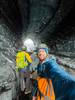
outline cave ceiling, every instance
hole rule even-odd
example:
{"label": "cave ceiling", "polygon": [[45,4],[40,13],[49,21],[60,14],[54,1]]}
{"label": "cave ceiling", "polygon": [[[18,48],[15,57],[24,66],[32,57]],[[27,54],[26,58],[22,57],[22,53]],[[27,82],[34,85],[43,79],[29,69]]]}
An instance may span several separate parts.
{"label": "cave ceiling", "polygon": [[74,5],[75,7],[75,1],[73,0],[67,1],[69,0],[4,0],[0,1],[0,19],[4,20],[3,21],[9,28],[13,33],[14,35],[18,37],[18,36],[21,37],[23,33],[24,37],[25,36],[29,35],[34,36],[38,38],[47,42],[49,42],[51,40],[55,40],[57,36],[58,37],[62,39],[73,34],[74,34],[75,28],[74,30],[75,24],[75,16],[74,14],[75,10]]}

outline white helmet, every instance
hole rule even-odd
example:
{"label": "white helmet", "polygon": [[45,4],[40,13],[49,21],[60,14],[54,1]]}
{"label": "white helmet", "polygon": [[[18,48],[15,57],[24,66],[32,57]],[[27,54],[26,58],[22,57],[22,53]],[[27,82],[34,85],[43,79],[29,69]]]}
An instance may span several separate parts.
{"label": "white helmet", "polygon": [[27,47],[27,52],[31,52],[35,50],[35,46],[33,41],[30,39],[26,39],[28,40],[24,41],[24,46]]}

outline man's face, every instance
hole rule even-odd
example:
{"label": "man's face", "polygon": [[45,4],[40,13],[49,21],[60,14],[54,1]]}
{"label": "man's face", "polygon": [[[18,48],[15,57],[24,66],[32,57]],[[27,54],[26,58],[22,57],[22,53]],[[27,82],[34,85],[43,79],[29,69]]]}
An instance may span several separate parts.
{"label": "man's face", "polygon": [[41,60],[39,61],[44,61],[46,59],[47,55],[44,49],[39,49],[38,54],[38,58]]}

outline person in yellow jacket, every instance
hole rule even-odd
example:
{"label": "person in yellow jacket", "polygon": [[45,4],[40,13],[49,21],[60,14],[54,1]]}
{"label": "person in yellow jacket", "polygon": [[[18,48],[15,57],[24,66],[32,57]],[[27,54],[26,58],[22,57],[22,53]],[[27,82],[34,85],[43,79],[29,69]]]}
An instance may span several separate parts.
{"label": "person in yellow jacket", "polygon": [[26,48],[25,50],[23,47],[21,51],[20,49],[16,55],[16,62],[17,70],[20,70],[26,67],[31,63],[32,63],[32,60],[29,54],[29,53],[26,52]]}
{"label": "person in yellow jacket", "polygon": [[48,57],[48,47],[46,45],[42,44],[41,44],[38,49],[37,52],[37,53],[39,60],[39,65],[38,63],[36,70],[37,68],[37,73],[38,75],[34,81],[33,82],[33,89],[32,93],[33,97],[32,95],[32,100],[55,100],[55,95],[52,83],[52,81],[47,75],[48,72],[46,68],[50,67],[49,66],[49,64],[48,64],[50,61]]}
{"label": "person in yellow jacket", "polygon": [[[16,66],[17,66],[16,70],[19,71],[20,83],[21,92],[25,92],[25,94],[28,94],[29,90],[27,89],[26,91],[27,86],[25,85],[27,84],[26,81],[29,81],[30,82],[28,77],[29,77],[28,71],[29,73],[29,67],[32,62],[31,56],[29,54],[26,50],[26,47],[21,48],[23,49],[19,49],[16,55]],[[29,89],[30,84],[28,87]]]}

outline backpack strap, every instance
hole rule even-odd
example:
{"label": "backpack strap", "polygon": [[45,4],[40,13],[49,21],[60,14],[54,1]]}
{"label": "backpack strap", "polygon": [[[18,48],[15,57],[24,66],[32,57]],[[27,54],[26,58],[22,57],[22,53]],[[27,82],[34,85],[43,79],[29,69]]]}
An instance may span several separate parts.
{"label": "backpack strap", "polygon": [[32,60],[30,55],[26,52],[25,53],[25,59],[28,63],[28,64],[32,63]]}

